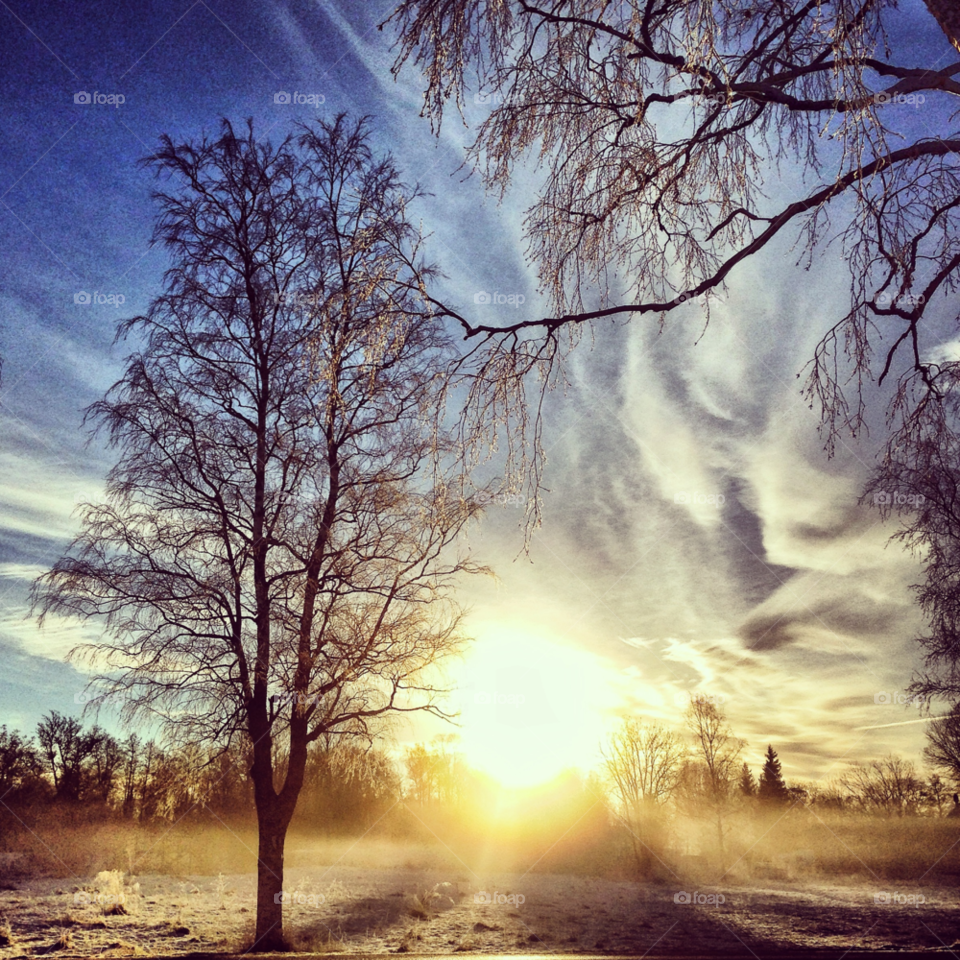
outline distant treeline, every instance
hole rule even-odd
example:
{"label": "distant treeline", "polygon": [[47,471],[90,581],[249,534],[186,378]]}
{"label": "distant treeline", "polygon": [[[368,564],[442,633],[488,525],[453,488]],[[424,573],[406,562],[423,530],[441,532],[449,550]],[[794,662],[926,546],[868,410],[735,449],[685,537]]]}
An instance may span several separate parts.
{"label": "distant treeline", "polygon": [[[953,808],[951,780],[936,773],[920,773],[914,763],[894,756],[849,766],[844,774],[828,782],[785,782],[778,757],[771,745],[757,779],[742,758],[743,741],[736,740],[724,726],[725,718],[707,705],[706,733],[714,717],[713,746],[696,736],[693,749],[676,730],[629,720],[605,745],[601,767],[586,778],[570,775],[538,791],[537,805],[547,802],[543,790],[557,792],[556,802],[594,811],[590,819],[637,832],[641,821],[674,808],[687,814],[698,805],[719,805],[721,812],[786,806],[826,808],[838,812],[894,816],[944,816]],[[40,722],[33,737],[0,726],[0,828],[6,837],[43,819],[53,807],[73,822],[113,818],[137,823],[215,820],[254,823],[249,750],[195,745],[162,747],[133,733],[119,740],[96,724],[89,726],[53,711]],[[387,818],[395,825],[403,820],[403,810],[428,810],[432,816],[478,815],[496,804],[497,784],[468,766],[452,736],[408,747],[399,758],[381,748],[357,743],[317,743],[311,752],[296,821],[299,826],[331,833],[351,833]]]}
{"label": "distant treeline", "polygon": [[[40,722],[33,738],[0,726],[0,826],[5,834],[30,826],[54,806],[72,822],[108,818],[137,822],[194,820],[255,821],[248,749],[218,748],[194,744],[166,748],[133,733],[119,740],[98,725],[86,727],[79,721],[53,711]],[[391,759],[379,750],[346,745],[318,745],[311,756],[298,814],[333,832],[349,831],[381,816],[401,795],[401,779]]]}

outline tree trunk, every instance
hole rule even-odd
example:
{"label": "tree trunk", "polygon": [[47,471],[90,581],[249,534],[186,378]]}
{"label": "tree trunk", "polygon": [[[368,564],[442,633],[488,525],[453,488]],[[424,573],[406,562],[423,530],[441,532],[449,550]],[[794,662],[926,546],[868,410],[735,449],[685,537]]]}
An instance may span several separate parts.
{"label": "tree trunk", "polygon": [[288,949],[283,933],[283,909],[282,900],[284,869],[284,846],[289,818],[281,818],[274,809],[264,810],[257,804],[259,838],[258,863],[257,907],[255,941],[249,952],[282,952]]}
{"label": "tree trunk", "polygon": [[721,875],[725,873],[727,868],[724,835],[723,810],[718,802],[716,809],[716,819],[720,868]]}
{"label": "tree trunk", "polygon": [[307,754],[306,743],[306,724],[302,717],[296,715],[291,722],[291,745],[283,789],[278,793],[275,789],[271,739],[265,726],[254,725],[254,761],[249,774],[253,782],[259,834],[257,904],[255,939],[249,953],[283,952],[289,949],[283,934],[284,845],[287,831],[292,818],[303,782]]}
{"label": "tree trunk", "polygon": [[645,880],[649,879],[651,869],[650,856],[646,841],[644,826],[642,815],[634,815],[632,824],[627,819],[627,827],[631,836],[635,860],[639,878]]}

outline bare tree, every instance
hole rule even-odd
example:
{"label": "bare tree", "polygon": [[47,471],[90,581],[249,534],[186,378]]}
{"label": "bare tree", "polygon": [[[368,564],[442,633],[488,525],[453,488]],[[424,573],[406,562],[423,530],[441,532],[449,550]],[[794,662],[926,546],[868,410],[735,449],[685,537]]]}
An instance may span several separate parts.
{"label": "bare tree", "polygon": [[0,804],[6,805],[11,804],[18,793],[34,786],[41,773],[41,763],[40,758],[31,739],[23,737],[17,730],[8,730],[6,725],[0,725]]}
{"label": "bare tree", "polygon": [[918,405],[906,424],[896,433],[862,499],[877,503],[885,516],[895,515],[900,527],[893,536],[913,552],[922,565],[923,578],[913,589],[926,618],[927,630],[918,640],[925,653],[925,666],[907,689],[929,705],[934,698],[954,705],[960,698],[960,513],[960,437],[956,389],[946,389],[942,398],[928,398]]}
{"label": "bare tree", "polygon": [[686,749],[679,735],[657,724],[645,724],[633,718],[624,718],[618,730],[612,734],[602,752],[604,769],[615,798],[614,813],[629,835],[636,863],[641,876],[648,877],[656,870],[656,862],[662,862],[663,834],[663,806],[671,797],[679,784],[681,765]]}
{"label": "bare tree", "polygon": [[142,782],[144,751],[144,743],[136,733],[130,733],[121,745],[121,793],[120,808],[124,819],[134,819],[139,815],[138,796],[142,799]]}
{"label": "bare tree", "polygon": [[924,798],[925,786],[918,777],[913,763],[891,755],[865,764],[857,764],[841,777],[841,785],[863,810],[901,817],[916,814]]}
{"label": "bare tree", "polygon": [[101,744],[107,737],[106,732],[96,726],[84,732],[80,721],[52,711],[38,724],[37,735],[41,756],[49,773],[58,799],[73,802],[81,800],[92,779],[95,783],[98,778],[91,778],[91,763]]}
{"label": "bare tree", "polygon": [[850,797],[839,778],[833,778],[826,781],[821,781],[812,785],[809,791],[809,803],[815,807],[840,813],[851,809]]}
{"label": "bare tree", "polygon": [[425,744],[418,743],[406,748],[404,755],[404,766],[407,779],[410,785],[410,796],[420,807],[429,805],[437,799],[438,789],[438,781],[440,773],[437,755]]}
{"label": "bare tree", "polygon": [[[105,807],[110,803],[123,761],[121,746],[116,739],[108,734],[104,733],[98,738],[90,758],[90,790]],[[99,729],[94,727],[94,733]]]}
{"label": "bare tree", "polygon": [[463,643],[451,588],[458,575],[479,569],[459,550],[458,537],[478,506],[461,494],[458,452],[437,408],[453,347],[425,294],[434,271],[420,259],[420,237],[406,215],[419,190],[403,185],[392,159],[373,156],[367,123],[340,116],[292,134],[276,146],[223,120],[220,137],[178,144],[167,136],[146,163],[165,179],[155,237],[172,256],[164,287],[147,314],[124,322],[118,335],[141,337],[142,349],[129,358],[124,377],[87,414],[120,453],[107,482],[107,502],[86,506],[81,533],[34,591],[41,618],[51,613],[99,620],[104,639],[84,651],[104,667],[101,680],[116,698],[126,696],[125,717],[161,716],[177,740],[241,746],[249,756],[259,834],[256,951],[282,948],[283,843],[302,787],[309,745],[323,737],[369,737],[398,710],[445,715],[429,670]]}
{"label": "bare tree", "polygon": [[412,795],[420,805],[435,803],[450,806],[458,804],[463,798],[467,776],[467,770],[462,754],[456,750],[456,734],[434,736],[432,745],[420,743],[412,745],[405,751],[404,764]]}
{"label": "bare tree", "polygon": [[933,766],[946,773],[955,784],[960,785],[960,704],[956,704],[947,715],[934,719],[928,724],[925,731],[926,744],[923,751],[923,758]]}
{"label": "bare tree", "polygon": [[[539,337],[544,355],[553,355],[561,331],[601,318],[663,312],[723,285],[732,271],[786,230],[797,230],[810,251],[839,236],[851,268],[851,308],[818,349],[810,388],[819,395],[829,416],[859,424],[862,408],[848,408],[834,367],[838,343],[845,340],[861,375],[870,368],[870,326],[891,324],[894,332],[881,370],[886,373],[901,346],[910,351],[910,376],[937,377],[919,355],[916,334],[928,304],[939,293],[952,290],[958,276],[956,138],[919,136],[910,126],[910,107],[922,102],[928,115],[960,94],[960,62],[939,69],[893,61],[886,31],[895,0],[808,0],[802,3],[739,0],[707,5],[691,0],[554,0],[550,3],[402,0],[391,18],[401,31],[395,73],[409,60],[426,75],[425,110],[437,127],[450,101],[461,109],[468,82],[474,81],[492,108],[468,154],[491,187],[504,192],[519,161],[533,153],[549,172],[526,221],[532,252],[555,315],[496,327],[458,318],[468,337],[490,337],[510,345],[525,330]],[[758,186],[764,169],[793,160],[805,175],[793,201],[773,209]],[[949,43],[958,44],[956,13],[945,3],[929,1]],[[828,210],[849,200],[849,213],[832,229]],[[599,292],[599,304],[585,302],[587,289]]]}
{"label": "bare tree", "polygon": [[700,776],[688,778],[690,806],[695,813],[706,812],[715,823],[721,867],[725,867],[725,821],[741,772],[741,754],[746,742],[732,735],[723,712],[712,699],[704,696],[693,696],[688,708],[686,718],[688,728],[693,735],[695,764]]}
{"label": "bare tree", "polygon": [[943,816],[943,808],[948,799],[948,793],[947,786],[938,773],[934,772],[928,779],[924,787],[925,798],[931,809],[936,811],[937,816]]}

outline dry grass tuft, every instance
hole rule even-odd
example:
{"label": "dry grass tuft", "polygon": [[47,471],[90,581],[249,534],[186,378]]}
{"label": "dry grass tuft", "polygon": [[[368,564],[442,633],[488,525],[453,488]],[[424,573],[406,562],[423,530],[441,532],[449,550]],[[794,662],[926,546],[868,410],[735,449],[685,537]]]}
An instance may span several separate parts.
{"label": "dry grass tuft", "polygon": [[140,957],[147,956],[147,952],[143,948],[138,945],[127,941],[121,940],[110,944],[98,955],[101,957],[130,957],[128,956]]}
{"label": "dry grass tuft", "polygon": [[422,941],[422,935],[414,928],[408,928],[396,950],[397,953],[419,952],[416,947],[418,941]]}
{"label": "dry grass tuft", "polygon": [[410,896],[407,903],[407,911],[408,915],[417,920],[426,921],[431,919],[434,915],[431,905],[432,891],[422,891]]}
{"label": "dry grass tuft", "polygon": [[296,934],[290,937],[290,944],[294,951],[300,953],[338,953],[346,951],[345,938],[341,931],[339,936],[331,930],[327,930],[326,934],[316,934],[310,935]]}

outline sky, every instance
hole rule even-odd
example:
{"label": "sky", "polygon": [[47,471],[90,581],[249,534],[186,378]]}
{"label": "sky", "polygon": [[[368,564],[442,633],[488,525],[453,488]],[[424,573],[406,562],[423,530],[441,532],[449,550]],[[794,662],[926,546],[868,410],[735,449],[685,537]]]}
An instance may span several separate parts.
{"label": "sky", "polygon": [[[903,692],[921,661],[916,642],[924,627],[909,590],[921,575],[917,561],[887,541],[894,530],[858,500],[883,434],[883,418],[874,410],[870,437],[844,439],[829,459],[797,377],[826,329],[845,309],[848,282],[838,258],[827,252],[805,272],[788,238],[733,274],[728,290],[713,302],[706,332],[702,305],[690,303],[672,312],[662,333],[650,319],[601,327],[568,359],[568,389],[551,395],[546,408],[543,522],[524,551],[521,504],[494,504],[470,539],[476,558],[494,567],[498,579],[464,584],[473,647],[465,660],[450,667],[466,756],[508,780],[537,779],[565,764],[588,765],[606,731],[625,713],[678,726],[691,692],[720,703],[755,768],[769,742],[778,751],[787,780],[835,777],[849,763],[893,752],[919,760],[925,722]],[[420,115],[421,79],[409,68],[394,81],[391,30],[376,27],[393,9],[389,0],[162,0],[131,4],[0,1],[0,103],[5,146],[0,157],[0,356],[0,722],[30,732],[49,710],[80,715],[86,674],[64,656],[76,642],[97,639],[96,625],[57,621],[40,631],[28,612],[29,583],[55,561],[79,527],[76,504],[99,495],[114,454],[84,432],[81,412],[121,376],[126,346],[112,342],[117,321],[145,310],[161,288],[165,254],[148,246],[156,211],[151,173],[136,164],[165,132],[178,139],[216,131],[219,117],[253,118],[259,130],[281,139],[294,121],[343,112],[373,115],[376,147],[392,151],[404,176],[432,192],[416,212],[431,235],[426,252],[445,272],[439,295],[479,321],[533,316],[546,306],[525,253],[522,219],[538,182],[536,170],[521,168],[502,203],[461,167],[465,146],[489,107],[468,97],[464,119],[450,115],[437,138]],[[919,0],[902,4],[900,41],[916,65],[946,64],[956,57]],[[407,741],[449,731],[423,724],[399,733]],[[512,303],[476,303],[480,292],[515,298]],[[775,199],[780,184],[773,175],[764,186]]]}

